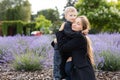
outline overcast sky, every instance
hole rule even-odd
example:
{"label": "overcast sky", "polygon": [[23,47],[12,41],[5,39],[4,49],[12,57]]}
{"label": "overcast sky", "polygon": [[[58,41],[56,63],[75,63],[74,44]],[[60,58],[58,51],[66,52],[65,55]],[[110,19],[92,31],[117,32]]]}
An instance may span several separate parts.
{"label": "overcast sky", "polygon": [[36,14],[38,10],[39,11],[43,9],[47,9],[50,8],[55,9],[56,5],[61,15],[63,12],[64,7],[66,4],[67,0],[29,0],[30,4],[31,4],[32,14]]}

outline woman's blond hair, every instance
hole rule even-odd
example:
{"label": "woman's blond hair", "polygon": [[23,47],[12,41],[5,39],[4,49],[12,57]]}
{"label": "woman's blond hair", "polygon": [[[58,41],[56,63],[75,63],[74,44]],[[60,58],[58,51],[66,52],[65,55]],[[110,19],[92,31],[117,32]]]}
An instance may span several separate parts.
{"label": "woman's blond hair", "polygon": [[[91,44],[92,46],[92,43],[89,37],[87,36],[86,35],[87,43],[87,50],[88,56],[92,65],[95,65],[94,60],[93,50]],[[86,16],[80,16],[76,18],[80,18],[82,22],[81,21],[83,28],[83,30],[88,29],[90,29],[90,25],[89,21]]]}

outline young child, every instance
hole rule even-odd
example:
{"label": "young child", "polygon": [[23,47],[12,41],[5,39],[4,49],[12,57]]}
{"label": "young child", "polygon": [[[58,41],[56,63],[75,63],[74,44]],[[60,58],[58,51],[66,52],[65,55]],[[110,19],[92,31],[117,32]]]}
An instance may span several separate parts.
{"label": "young child", "polygon": [[[56,39],[54,39],[54,43],[52,43],[53,46],[53,44],[57,46],[57,49],[55,50],[54,59],[54,71],[53,69],[54,74],[53,72],[54,78],[56,78],[57,75],[57,78],[59,74],[59,78],[60,78],[62,79],[54,79],[56,80],[60,80],[66,78],[66,76],[69,74],[66,74],[65,70],[65,66],[66,62],[72,61],[72,58],[70,53],[63,53],[59,52],[59,50],[58,46],[62,44],[64,42],[58,42],[58,44]],[[66,8],[64,12],[64,15],[66,20],[61,26],[59,30],[59,32],[62,31],[64,31],[64,35],[71,36],[74,34],[71,28],[72,24],[77,16],[77,11],[74,7],[70,6]],[[87,34],[88,33],[88,29],[87,29],[82,32],[85,34]],[[60,36],[56,38],[60,38],[63,36]]]}

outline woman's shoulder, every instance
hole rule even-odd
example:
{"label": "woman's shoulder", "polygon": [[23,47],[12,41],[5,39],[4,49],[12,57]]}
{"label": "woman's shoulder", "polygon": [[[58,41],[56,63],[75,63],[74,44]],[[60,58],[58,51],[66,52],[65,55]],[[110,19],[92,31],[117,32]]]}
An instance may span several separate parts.
{"label": "woman's shoulder", "polygon": [[56,35],[63,35],[64,33],[63,29],[62,31],[59,31],[54,34]]}
{"label": "woman's shoulder", "polygon": [[64,31],[59,31],[55,33],[55,34],[57,38],[61,38],[65,36]]}
{"label": "woman's shoulder", "polygon": [[80,32],[76,32],[71,36],[74,38],[79,38],[84,37],[86,36],[82,33]]}

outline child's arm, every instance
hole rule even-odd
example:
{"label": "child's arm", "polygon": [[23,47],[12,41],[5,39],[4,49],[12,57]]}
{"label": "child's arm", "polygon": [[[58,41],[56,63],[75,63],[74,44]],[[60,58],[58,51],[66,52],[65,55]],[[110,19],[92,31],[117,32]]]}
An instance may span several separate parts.
{"label": "child's arm", "polygon": [[[65,22],[63,23],[62,24],[59,30],[60,31],[61,31],[65,28],[64,27]],[[56,42],[57,44],[57,39],[56,38],[53,40],[55,44]]]}
{"label": "child's arm", "polygon": [[60,27],[59,31],[62,31],[64,28],[65,23],[66,22],[62,23],[61,27]]}
{"label": "child's arm", "polygon": [[[65,28],[64,27],[65,22],[63,23],[62,24],[59,30],[60,31],[61,31]],[[56,38],[52,41],[56,44],[57,43],[57,39]]]}

